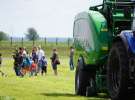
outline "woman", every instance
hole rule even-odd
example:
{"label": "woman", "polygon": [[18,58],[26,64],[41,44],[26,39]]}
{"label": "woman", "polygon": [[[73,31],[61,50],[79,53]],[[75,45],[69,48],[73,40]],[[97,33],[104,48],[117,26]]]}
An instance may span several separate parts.
{"label": "woman", "polygon": [[51,59],[52,67],[54,71],[54,73],[57,77],[58,72],[57,71],[57,65],[60,64],[59,58],[58,57],[58,53],[56,49],[53,49],[53,51]]}
{"label": "woman", "polygon": [[31,55],[32,59],[36,64],[38,61],[37,48],[35,47],[33,47]]}

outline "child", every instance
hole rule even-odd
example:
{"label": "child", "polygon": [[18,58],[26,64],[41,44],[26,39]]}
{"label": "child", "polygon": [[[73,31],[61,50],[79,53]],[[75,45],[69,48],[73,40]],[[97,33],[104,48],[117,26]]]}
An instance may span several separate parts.
{"label": "child", "polygon": [[42,59],[42,63],[41,72],[42,76],[45,71],[45,75],[47,72],[47,60],[43,55]]}
{"label": "child", "polygon": [[54,71],[54,73],[57,77],[58,72],[57,71],[57,65],[61,64],[60,63],[58,56],[58,53],[56,49],[53,49],[52,57],[49,59],[51,59],[52,67]]}
{"label": "child", "polygon": [[37,63],[33,61],[30,68],[30,76],[34,76],[32,75],[36,76],[37,72],[36,71],[37,67]]}
{"label": "child", "polygon": [[21,69],[21,73],[23,77],[28,71],[29,73],[30,67],[30,61],[29,57],[25,54],[23,54],[23,61],[21,66],[22,68]]}

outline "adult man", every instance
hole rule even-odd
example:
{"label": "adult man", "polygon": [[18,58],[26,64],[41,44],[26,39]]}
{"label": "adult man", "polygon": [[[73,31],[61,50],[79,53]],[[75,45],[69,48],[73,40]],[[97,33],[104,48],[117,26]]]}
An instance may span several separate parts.
{"label": "adult man", "polygon": [[70,50],[70,54],[69,58],[70,56],[69,64],[70,66],[70,70],[74,70],[74,66],[73,59],[74,53],[74,49],[71,45]]}
{"label": "adult man", "polygon": [[37,54],[38,58],[38,72],[42,71],[41,70],[42,64],[42,58],[45,57],[45,53],[44,52],[41,48],[41,45],[40,47],[39,45]]}

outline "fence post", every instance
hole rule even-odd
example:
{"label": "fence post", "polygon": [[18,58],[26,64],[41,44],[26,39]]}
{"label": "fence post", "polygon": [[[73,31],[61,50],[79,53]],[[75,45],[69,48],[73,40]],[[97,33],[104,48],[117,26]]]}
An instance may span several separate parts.
{"label": "fence post", "polygon": [[11,47],[13,43],[13,38],[11,36],[10,40],[11,38]]}
{"label": "fence post", "polygon": [[58,38],[56,38],[56,45],[58,45]]}

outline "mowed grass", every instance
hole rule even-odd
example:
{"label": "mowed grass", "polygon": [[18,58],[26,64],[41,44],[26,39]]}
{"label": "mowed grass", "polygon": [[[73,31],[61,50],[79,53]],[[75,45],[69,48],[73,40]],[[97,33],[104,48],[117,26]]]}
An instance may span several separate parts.
{"label": "mowed grass", "polygon": [[[6,76],[8,77],[2,77],[0,74],[0,100],[110,100],[107,98],[103,98],[102,96],[92,97],[88,97],[76,96],[75,94],[74,87],[74,83],[75,71],[71,71],[69,70],[68,61],[68,47],[61,46],[57,47],[58,49],[60,59],[61,63],[58,67],[58,76],[55,76],[51,67],[50,59],[49,59],[51,55],[52,46],[48,46],[44,48],[46,50],[46,54],[48,59],[48,66],[47,71],[48,69],[47,75],[43,76],[40,75],[32,77],[29,77],[29,74],[22,78],[20,77],[16,77],[13,68],[13,60],[11,57],[11,55],[6,55],[3,59],[3,63],[1,68],[0,69],[1,70],[8,75]],[[5,51],[3,50],[2,50],[3,52]]]}

